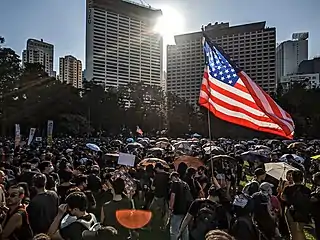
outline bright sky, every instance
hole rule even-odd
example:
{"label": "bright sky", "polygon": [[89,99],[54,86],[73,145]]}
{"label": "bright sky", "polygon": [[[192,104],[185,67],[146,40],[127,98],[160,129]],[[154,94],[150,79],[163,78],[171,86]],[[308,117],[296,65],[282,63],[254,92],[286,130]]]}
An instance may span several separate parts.
{"label": "bright sky", "polygon": [[[200,30],[201,26],[213,22],[230,22],[231,25],[241,24],[258,21],[267,21],[268,26],[277,28],[277,41],[280,42],[284,40],[290,39],[293,32],[301,32],[310,31],[309,46],[309,57],[320,56],[320,30],[319,26],[320,22],[320,13],[319,15],[320,4],[320,0],[270,0],[268,1],[258,0],[147,0],[145,1],[153,7],[160,8],[170,9],[180,13],[185,20],[185,28],[180,30],[180,33],[196,31]],[[35,0],[1,0],[0,9],[0,35],[5,37],[7,46],[12,48],[20,55],[26,44],[26,40],[29,38],[45,39],[43,40],[55,45],[55,69],[58,70],[58,57],[71,54],[80,59],[84,62],[85,52],[85,0],[47,0],[43,1]]]}

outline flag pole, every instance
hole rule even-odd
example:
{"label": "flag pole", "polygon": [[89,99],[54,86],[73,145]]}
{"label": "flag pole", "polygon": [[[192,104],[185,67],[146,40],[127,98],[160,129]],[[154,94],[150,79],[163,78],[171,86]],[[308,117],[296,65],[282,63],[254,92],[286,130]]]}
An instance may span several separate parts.
{"label": "flag pole", "polygon": [[[212,179],[214,176],[214,171],[212,157],[212,145],[211,140],[212,142],[211,124],[210,111],[211,110],[207,109],[207,114],[208,128],[208,132],[210,144],[210,161],[211,167]],[[203,46],[205,42],[205,27],[202,25],[201,29],[203,34]],[[206,56],[205,57],[206,59]]]}
{"label": "flag pole", "polygon": [[213,155],[212,152],[212,141],[211,143],[212,139],[211,127],[211,123],[210,112],[208,108],[207,113],[208,128],[208,132],[210,144],[210,159],[211,169],[212,179],[214,176],[214,170],[212,156]]}

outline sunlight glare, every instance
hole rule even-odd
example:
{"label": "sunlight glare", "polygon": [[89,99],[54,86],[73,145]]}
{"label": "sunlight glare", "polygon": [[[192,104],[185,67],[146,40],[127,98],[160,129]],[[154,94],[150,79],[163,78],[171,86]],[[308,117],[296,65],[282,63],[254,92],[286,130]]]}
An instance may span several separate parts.
{"label": "sunlight glare", "polygon": [[158,20],[155,26],[154,31],[162,35],[163,37],[164,44],[175,44],[174,39],[174,35],[176,35],[184,31],[184,19],[180,13],[176,10],[175,9],[168,6],[165,6],[161,8],[163,14]]}

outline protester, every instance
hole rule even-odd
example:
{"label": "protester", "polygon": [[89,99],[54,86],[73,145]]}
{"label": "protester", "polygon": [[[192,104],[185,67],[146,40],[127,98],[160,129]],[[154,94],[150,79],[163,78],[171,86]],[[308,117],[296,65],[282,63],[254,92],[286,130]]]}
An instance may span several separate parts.
{"label": "protester", "polygon": [[[301,150],[295,151],[285,147],[280,148],[275,144],[271,145],[265,140],[258,140],[243,142],[239,145],[236,140],[217,140],[213,142],[229,156],[215,154],[215,161],[210,161],[210,156],[202,151],[202,146],[209,141],[192,139],[192,146],[184,153],[183,147],[176,151],[169,145],[176,140],[172,139],[166,140],[165,148],[157,155],[160,159],[151,158],[150,162],[142,164],[145,157],[150,155],[150,151],[157,143],[157,139],[144,139],[132,138],[129,147],[119,140],[115,146],[113,138],[95,140],[101,147],[99,152],[91,150],[86,145],[88,138],[66,138],[60,137],[53,141],[50,147],[44,142],[35,142],[27,147],[16,148],[14,161],[2,162],[0,173],[0,218],[2,222],[1,239],[88,239],[124,239],[155,240],[178,239],[182,240],[223,239],[232,239],[227,233],[237,240],[247,239],[252,240],[286,239],[289,235],[285,229],[288,223],[292,239],[304,239],[305,226],[314,220],[315,232],[319,236],[319,173],[311,179],[311,173],[320,169],[318,161],[310,159],[306,166],[300,158],[298,164],[292,164],[298,154],[306,158],[320,152],[320,145],[312,153]],[[272,153],[266,155],[271,156],[270,163],[276,164],[280,161],[287,161],[284,169],[267,169],[266,156],[260,162],[255,154],[252,159],[244,157],[241,151],[251,150],[264,144],[268,145]],[[134,166],[123,166],[117,164],[118,151],[137,155]],[[129,214],[135,210],[143,210],[141,215],[129,224],[125,219],[121,219],[119,213]],[[12,140],[3,143],[10,154],[14,144]],[[283,153],[290,153],[289,157],[276,157],[276,151]],[[258,167],[251,172],[247,164]],[[250,182],[244,182],[245,178],[254,175]],[[312,191],[305,183],[313,182]],[[134,143],[136,141],[146,141],[142,144]],[[182,162],[179,154],[183,154]],[[312,169],[307,169],[308,163]],[[293,166],[299,166],[300,171]]]}

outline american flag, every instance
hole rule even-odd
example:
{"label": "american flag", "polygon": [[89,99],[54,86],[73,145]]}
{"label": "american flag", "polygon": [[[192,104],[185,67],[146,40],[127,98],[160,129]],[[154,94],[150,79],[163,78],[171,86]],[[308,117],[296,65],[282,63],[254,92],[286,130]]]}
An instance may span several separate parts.
{"label": "american flag", "polygon": [[293,138],[294,130],[294,123],[290,115],[286,112],[265,92],[243,71],[233,62],[229,58],[220,48],[207,38],[204,38],[204,44],[203,46],[206,60],[206,64],[204,72],[203,80],[200,91],[199,104],[207,109],[217,117],[223,120],[260,131],[266,132],[282,136],[291,139]]}
{"label": "american flag", "polygon": [[141,135],[143,135],[143,131],[141,130],[139,126],[137,126],[136,132]]}

